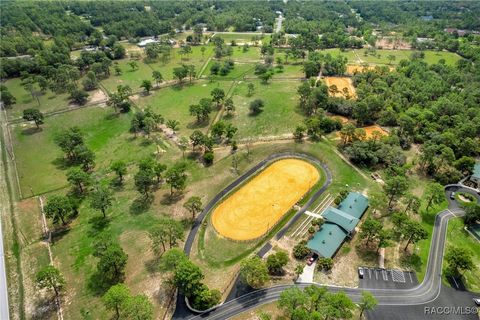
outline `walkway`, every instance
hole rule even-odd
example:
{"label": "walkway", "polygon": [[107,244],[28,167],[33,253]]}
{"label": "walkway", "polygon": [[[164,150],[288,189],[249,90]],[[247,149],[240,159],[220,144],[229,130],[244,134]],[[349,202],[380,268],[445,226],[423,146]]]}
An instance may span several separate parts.
{"label": "walkway", "polygon": [[314,279],[314,273],[317,261],[316,261],[310,265],[305,265],[303,272],[298,278],[296,281],[296,283],[312,283]]}

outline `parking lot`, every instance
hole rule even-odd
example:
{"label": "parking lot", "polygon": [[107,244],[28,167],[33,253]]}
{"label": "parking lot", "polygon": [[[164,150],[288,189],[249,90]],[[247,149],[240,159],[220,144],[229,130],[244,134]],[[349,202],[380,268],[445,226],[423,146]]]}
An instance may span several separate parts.
{"label": "parking lot", "polygon": [[363,267],[364,274],[363,279],[361,278],[359,279],[360,283],[360,288],[390,289],[404,289],[413,287],[418,284],[418,280],[416,276],[415,272],[405,271],[393,269],[387,269],[373,268]]}

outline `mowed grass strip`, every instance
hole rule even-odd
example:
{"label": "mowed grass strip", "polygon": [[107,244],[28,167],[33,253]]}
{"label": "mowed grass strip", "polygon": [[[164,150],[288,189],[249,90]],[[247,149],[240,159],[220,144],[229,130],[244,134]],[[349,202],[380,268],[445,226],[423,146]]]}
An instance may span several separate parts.
{"label": "mowed grass strip", "polygon": [[267,233],[294,204],[319,180],[319,173],[314,166],[305,161],[296,159],[285,159],[272,163],[254,178],[231,195],[216,207],[212,215],[212,223],[216,230],[223,236],[235,240],[243,241],[256,239]]}
{"label": "mowed grass strip", "polygon": [[24,196],[29,196],[33,194],[39,194],[63,187],[67,184],[62,150],[54,143],[54,136],[68,127],[78,126],[85,135],[86,145],[96,153],[96,167],[107,167],[113,159],[121,159],[130,162],[152,153],[156,150],[154,143],[140,137],[136,139],[129,131],[132,114],[114,114],[112,108],[90,107],[69,112],[45,118],[45,123],[40,130],[36,130],[32,124],[18,124],[12,125],[13,141],[21,188]]}
{"label": "mowed grass strip", "polygon": [[[304,117],[298,107],[298,98],[297,89],[301,82],[299,81],[273,81],[265,85],[259,81],[255,80],[251,81],[255,87],[254,93],[248,97],[248,82],[243,81],[238,84],[233,91],[233,99],[236,110],[233,116],[224,115],[224,120],[231,123],[238,128],[236,137],[240,139],[245,138],[274,136],[292,133],[295,127],[303,122]],[[251,102],[256,99],[260,99],[264,101],[264,107],[262,112],[254,116],[250,113],[249,106]]]}

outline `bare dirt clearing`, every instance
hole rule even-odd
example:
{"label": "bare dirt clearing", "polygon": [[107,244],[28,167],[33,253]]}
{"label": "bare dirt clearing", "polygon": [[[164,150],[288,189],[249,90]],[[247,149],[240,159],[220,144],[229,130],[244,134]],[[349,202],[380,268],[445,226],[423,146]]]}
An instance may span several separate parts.
{"label": "bare dirt clearing", "polygon": [[337,97],[342,97],[349,98],[347,97],[355,98],[356,94],[355,89],[352,82],[352,79],[348,77],[324,77],[326,84],[330,89],[332,86],[336,86],[337,90],[335,91],[329,90],[329,94],[332,96]]}

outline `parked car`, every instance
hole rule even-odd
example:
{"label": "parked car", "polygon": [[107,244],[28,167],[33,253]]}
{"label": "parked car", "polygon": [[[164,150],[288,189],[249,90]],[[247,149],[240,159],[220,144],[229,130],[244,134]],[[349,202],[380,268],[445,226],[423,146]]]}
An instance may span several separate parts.
{"label": "parked car", "polygon": [[318,257],[315,253],[314,255],[307,257],[307,265],[309,266],[313,264]]}
{"label": "parked car", "polygon": [[364,269],[361,267],[359,267],[358,270],[358,274],[360,279],[363,279],[364,275]]}
{"label": "parked car", "polygon": [[455,198],[455,192],[452,192],[450,195],[450,199],[454,200]]}
{"label": "parked car", "polygon": [[473,302],[474,301],[476,305],[480,306],[480,298],[473,298]]}

